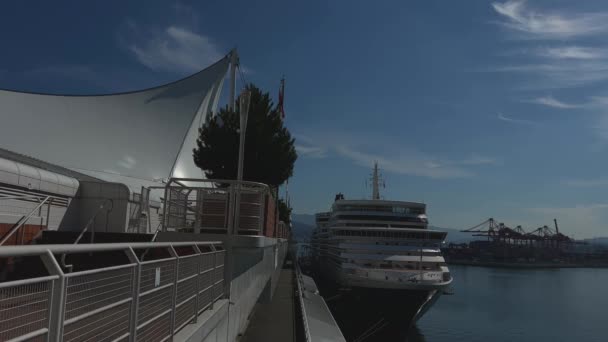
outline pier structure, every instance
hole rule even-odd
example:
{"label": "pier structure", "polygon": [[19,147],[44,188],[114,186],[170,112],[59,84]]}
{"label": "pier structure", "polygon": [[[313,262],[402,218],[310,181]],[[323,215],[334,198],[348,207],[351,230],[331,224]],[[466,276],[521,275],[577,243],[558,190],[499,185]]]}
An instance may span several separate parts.
{"label": "pier structure", "polygon": [[[328,314],[322,306],[317,310],[296,310],[296,303],[306,295],[298,287],[295,259],[284,269],[291,232],[289,226],[279,220],[276,190],[265,184],[238,180],[206,179],[191,157],[199,129],[215,115],[225,77],[230,69],[230,107],[234,105],[236,69],[240,60],[234,50],[211,66],[186,78],[160,86],[131,92],[89,95],[45,94],[0,90],[0,113],[12,119],[3,121],[0,132],[23,131],[23,125],[29,125],[27,132],[38,139],[8,139],[6,134],[0,134],[0,227],[0,341],[237,341],[242,339],[254,317],[256,329],[278,331],[282,341],[321,341],[325,336],[307,325]],[[292,330],[309,332],[301,335],[274,325],[277,311],[294,322]],[[125,174],[106,169],[117,164],[126,170]],[[277,287],[283,295],[277,299]]]}

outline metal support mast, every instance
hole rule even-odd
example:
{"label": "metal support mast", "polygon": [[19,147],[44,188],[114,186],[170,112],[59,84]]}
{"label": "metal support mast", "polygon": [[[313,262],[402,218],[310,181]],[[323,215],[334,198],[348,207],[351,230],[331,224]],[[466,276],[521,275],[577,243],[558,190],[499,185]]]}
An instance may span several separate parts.
{"label": "metal support mast", "polygon": [[236,69],[239,63],[238,55],[236,48],[231,51],[230,72],[230,84],[229,107],[232,112],[235,107],[235,102],[236,80]]}
{"label": "metal support mast", "polygon": [[372,199],[377,200],[381,199],[380,198],[379,189],[379,178],[378,165],[376,161],[374,164],[374,169],[372,179],[373,184],[372,195]]}

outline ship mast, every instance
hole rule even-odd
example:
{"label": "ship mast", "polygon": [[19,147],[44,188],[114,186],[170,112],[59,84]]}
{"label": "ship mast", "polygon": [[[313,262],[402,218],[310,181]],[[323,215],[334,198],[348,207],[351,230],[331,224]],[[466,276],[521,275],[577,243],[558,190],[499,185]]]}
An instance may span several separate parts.
{"label": "ship mast", "polygon": [[377,200],[381,199],[380,198],[379,189],[379,179],[378,164],[376,161],[374,164],[373,176],[372,179],[373,183],[372,194],[372,199]]}

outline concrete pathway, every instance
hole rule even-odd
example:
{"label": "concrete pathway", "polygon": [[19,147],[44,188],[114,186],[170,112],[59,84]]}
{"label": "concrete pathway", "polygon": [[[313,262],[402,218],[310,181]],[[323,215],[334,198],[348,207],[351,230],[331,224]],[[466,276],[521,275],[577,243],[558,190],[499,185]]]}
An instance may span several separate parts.
{"label": "concrete pathway", "polygon": [[268,342],[272,341],[291,342],[295,342],[295,319],[293,271],[290,266],[287,262],[281,272],[278,284],[273,297],[270,303],[257,303],[254,314],[240,342]]}

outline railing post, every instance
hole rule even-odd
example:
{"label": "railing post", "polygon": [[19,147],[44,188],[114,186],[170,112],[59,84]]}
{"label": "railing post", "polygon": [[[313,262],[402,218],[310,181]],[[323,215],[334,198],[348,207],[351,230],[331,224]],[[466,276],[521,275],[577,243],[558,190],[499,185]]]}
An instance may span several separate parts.
{"label": "railing post", "polygon": [[233,231],[231,234],[237,234],[238,236],[238,232],[240,228],[240,209],[242,191],[240,182],[236,184],[237,190],[236,188],[235,205],[233,211],[234,218]]}
{"label": "railing post", "polygon": [[65,314],[64,312],[65,306],[66,279],[64,274],[52,253],[48,249],[45,254],[41,256],[43,262],[48,271],[52,275],[56,275],[60,278],[53,280],[52,291],[52,298],[49,312],[50,320],[48,336],[48,341],[59,342],[63,341],[63,329]]}
{"label": "railing post", "polygon": [[[223,295],[230,301],[230,289],[232,276],[233,242],[236,224],[235,223],[236,218],[235,213],[236,199],[237,195],[234,189],[235,185],[234,183],[229,186],[230,202],[229,200],[228,217],[229,219],[227,232],[223,247],[225,251],[224,262],[224,270]],[[216,254],[215,246],[212,245],[212,249],[214,253],[214,266],[213,271],[214,275],[213,278],[215,278]],[[213,303],[211,307],[213,309]]]}
{"label": "railing post", "polygon": [[194,229],[194,233],[196,234],[200,234],[201,227],[202,225],[203,203],[204,198],[202,189],[196,189],[196,199]]}
{"label": "railing post", "polygon": [[235,198],[234,185],[230,185],[228,189],[227,200],[227,216],[228,218],[226,230],[227,230],[227,235],[231,235],[233,232],[234,222],[234,211],[235,213],[234,206]]}
{"label": "railing post", "polygon": [[194,317],[194,321],[192,322],[196,323],[197,321],[199,309],[199,300],[200,284],[199,280],[201,268],[202,260],[202,254],[200,250],[196,244],[194,245],[193,246],[194,250],[197,254],[197,270],[196,277],[194,278],[196,282],[195,289],[195,300]]}
{"label": "railing post", "polygon": [[162,231],[165,232],[167,231],[167,227],[169,215],[170,200],[168,199],[168,195],[169,191],[170,181],[165,185],[164,196],[163,214],[162,227]]}
{"label": "railing post", "polygon": [[[210,310],[213,310],[216,296],[214,292],[215,290],[216,277],[217,257],[218,252],[213,244],[211,246],[213,253],[213,261],[212,282],[213,284],[211,290],[212,295],[212,299],[210,305]],[[225,283],[226,275],[226,267],[225,263],[226,261],[224,258],[224,281],[222,285],[224,290],[224,292],[223,297],[226,293],[226,281]],[[228,300],[230,299],[229,297]]]}
{"label": "railing post", "polygon": [[258,218],[258,226],[259,226],[258,230],[258,234],[260,235],[264,235],[265,231],[264,220],[266,208],[265,194],[262,192],[259,193],[259,198],[260,208]]}
{"label": "railing post", "polygon": [[179,256],[173,246],[169,246],[169,251],[172,257],[175,257],[175,262],[172,297],[172,307],[170,321],[170,341],[173,341],[175,330],[176,309],[177,301],[177,290],[179,275]]}
{"label": "railing post", "polygon": [[139,309],[139,292],[141,273],[141,264],[136,254],[130,246],[125,252],[131,263],[136,263],[136,265],[133,273],[132,290],[132,298],[130,314],[129,329],[129,341],[136,341],[137,330]]}

